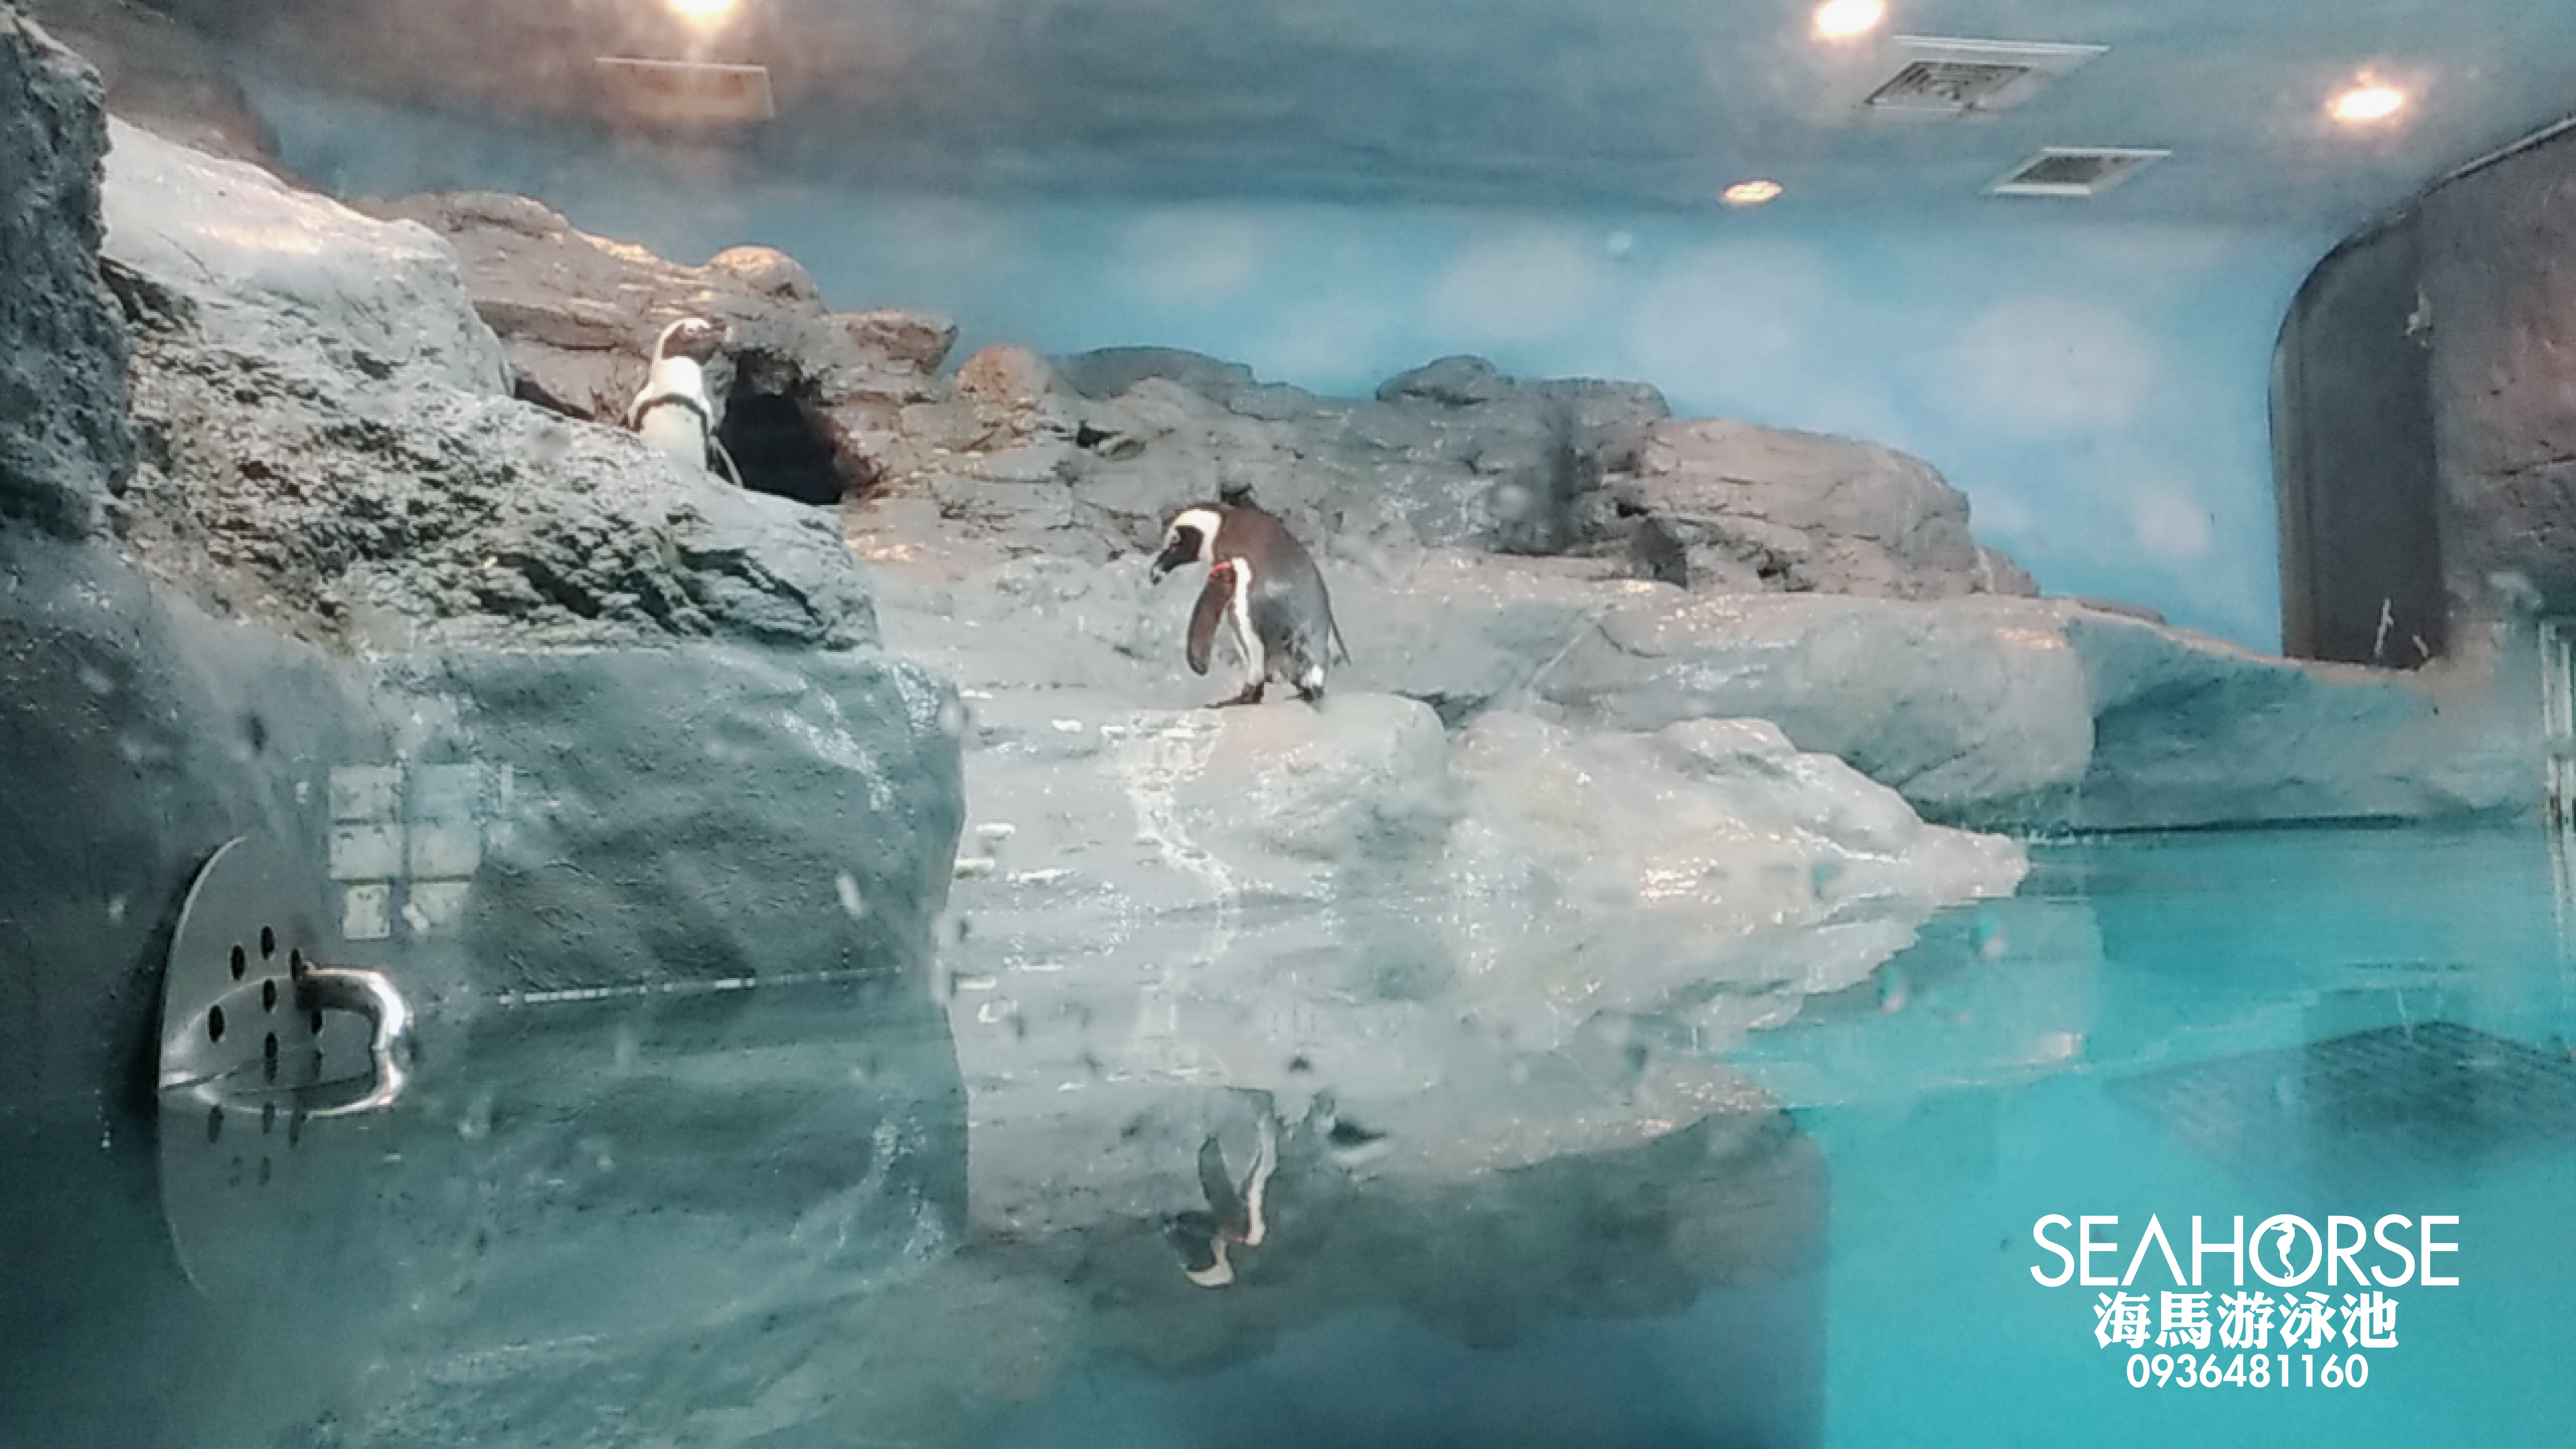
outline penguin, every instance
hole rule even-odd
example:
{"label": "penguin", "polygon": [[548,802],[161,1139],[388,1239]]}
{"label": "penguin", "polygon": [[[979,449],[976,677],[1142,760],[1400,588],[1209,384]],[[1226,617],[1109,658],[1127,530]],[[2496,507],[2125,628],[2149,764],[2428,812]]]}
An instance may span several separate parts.
{"label": "penguin", "polygon": [[1258,1249],[1268,1235],[1265,1205],[1267,1185],[1276,1165],[1277,1125],[1266,1109],[1257,1119],[1253,1158],[1239,1182],[1229,1172],[1218,1137],[1212,1133],[1200,1146],[1196,1166],[1202,1193],[1209,1205],[1208,1211],[1185,1211],[1174,1216],[1166,1230],[1167,1239],[1179,1251],[1185,1276],[1196,1285],[1213,1289],[1230,1284],[1235,1278],[1228,1245]]}
{"label": "penguin", "polygon": [[1207,674],[1214,642],[1221,629],[1231,638],[1245,674],[1242,691],[1210,708],[1259,703],[1271,678],[1291,684],[1309,704],[1322,699],[1326,665],[1350,660],[1335,622],[1325,582],[1312,559],[1279,519],[1255,505],[1247,488],[1224,489],[1222,503],[1190,505],[1172,517],[1150,574],[1154,583],[1185,564],[1198,563],[1209,569],[1189,626],[1187,660],[1194,673]]}
{"label": "penguin", "polygon": [[743,483],[732,459],[716,436],[713,406],[705,385],[704,365],[722,346],[726,333],[720,324],[697,316],[684,316],[665,327],[657,339],[646,381],[628,408],[627,425],[656,447],[691,466],[715,471],[739,488]]}

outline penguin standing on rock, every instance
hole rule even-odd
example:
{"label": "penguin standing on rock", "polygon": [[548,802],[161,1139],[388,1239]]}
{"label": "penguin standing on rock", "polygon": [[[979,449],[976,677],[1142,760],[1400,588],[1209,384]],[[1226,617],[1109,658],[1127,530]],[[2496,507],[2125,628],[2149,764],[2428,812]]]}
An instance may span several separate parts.
{"label": "penguin standing on rock", "polygon": [[704,367],[723,345],[726,333],[722,325],[702,317],[685,316],[669,324],[658,336],[646,381],[628,408],[627,425],[656,447],[690,466],[715,471],[738,487],[743,486],[738,470],[716,435],[713,405],[706,386]]}
{"label": "penguin standing on rock", "polygon": [[1240,693],[1211,707],[1259,703],[1271,678],[1288,683],[1309,703],[1321,701],[1327,664],[1349,662],[1322,576],[1309,555],[1279,519],[1255,505],[1248,488],[1223,489],[1221,504],[1188,506],[1171,519],[1150,575],[1154,581],[1189,563],[1202,564],[1208,571],[1188,629],[1187,661],[1194,672],[1206,675],[1217,634],[1226,633],[1242,663],[1245,683]]}

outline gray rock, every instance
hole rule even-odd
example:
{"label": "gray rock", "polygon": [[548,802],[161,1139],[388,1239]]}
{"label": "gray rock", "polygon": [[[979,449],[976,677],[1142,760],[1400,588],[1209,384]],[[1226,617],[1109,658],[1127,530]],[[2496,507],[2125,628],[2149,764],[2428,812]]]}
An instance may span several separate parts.
{"label": "gray rock", "polygon": [[730,333],[727,350],[707,371],[726,439],[751,486],[818,504],[868,490],[906,454],[896,428],[905,407],[943,397],[935,376],[956,336],[946,319],[900,312],[831,313],[811,275],[790,257],[763,246],[732,248],[694,269],[577,231],[563,217],[524,197],[454,192],[370,203],[371,212],[423,222],[455,247],[478,313],[501,338],[519,395],[579,418],[617,421],[643,381],[657,332],[676,315],[696,314],[724,322]]}
{"label": "gray rock", "polygon": [[1801,747],[1835,754],[1897,789],[1932,819],[1994,827],[2049,829],[2157,828],[2340,819],[2419,819],[2519,813],[2536,805],[2536,683],[2473,664],[2408,675],[2263,657],[2217,640],[2065,602],[1972,598],[1918,605],[1857,599],[1638,598],[1604,610],[1528,688],[1573,720],[1640,730],[1707,716],[1748,715],[1776,720]]}
{"label": "gray rock", "polygon": [[1097,350],[1050,359],[1060,379],[1082,397],[1102,402],[1117,398],[1148,378],[1164,379],[1213,402],[1228,404],[1257,385],[1251,368],[1182,349],[1146,347],[1128,347]]}
{"label": "gray rock", "polygon": [[0,179],[0,310],[0,520],[19,517],[62,533],[79,534],[95,526],[102,506],[131,466],[132,444],[125,420],[125,342],[114,308],[97,275],[99,164],[108,144],[97,75],[11,6],[0,3]]}
{"label": "gray rock", "polygon": [[1869,597],[1940,598],[1975,592],[2035,592],[2019,569],[1970,537],[1967,500],[1920,460],[1875,445],[1718,419],[1662,421],[1649,431],[1637,471],[1614,479],[1603,501],[1649,540],[1644,546],[1670,561],[1651,571],[1663,581],[1721,592],[1825,592]]}
{"label": "gray rock", "polygon": [[[239,832],[278,838],[307,866],[318,919],[361,923],[350,956],[394,969],[424,1011],[454,1019],[509,993],[723,976],[846,973],[921,981],[946,890],[961,806],[954,697],[920,670],[869,651],[791,655],[727,644],[616,651],[421,651],[374,661],[337,660],[258,627],[210,620],[100,549],[0,536],[15,586],[0,603],[0,749],[25,768],[0,810],[0,951],[42,967],[17,983],[16,1009],[0,1015],[0,1103],[63,1110],[142,1082],[162,934],[187,882],[212,849]],[[347,853],[346,799],[361,776],[409,791],[412,866],[380,870]]]}
{"label": "gray rock", "polygon": [[[158,958],[183,892],[209,853],[236,834],[270,837],[298,864],[291,906],[341,929],[332,957],[391,968],[429,1024],[470,1018],[503,997],[563,989],[635,992],[710,977],[872,978],[920,996],[962,809],[956,700],[925,673],[876,653],[864,579],[832,527],[813,511],[684,476],[638,441],[508,399],[499,349],[469,308],[444,245],[418,227],[380,223],[120,126],[107,184],[115,294],[138,332],[136,400],[151,454],[118,511],[124,539],[64,538],[0,516],[0,752],[29,772],[0,795],[0,956],[36,964],[0,988],[0,1109],[113,1125],[124,1102],[149,1092]],[[53,304],[83,299],[101,203],[80,175],[12,171],[2,216],[43,221]],[[118,354],[14,296],[4,315],[44,320],[26,355],[119,398]],[[0,138],[30,133],[33,101],[59,106],[43,127],[73,138],[99,128],[95,90],[0,90]],[[54,450],[63,497],[105,497],[113,450]],[[0,30],[0,63],[37,53],[14,16]],[[566,640],[660,647],[532,650]]]}
{"label": "gray rock", "polygon": [[107,227],[103,256],[119,272],[138,274],[156,291],[153,307],[176,307],[208,345],[274,361],[310,359],[376,383],[432,383],[467,392],[506,395],[509,375],[498,342],[474,314],[451,252],[425,227],[372,221],[322,196],[294,189],[254,166],[208,156],[114,121],[102,203]]}
{"label": "gray rock", "polygon": [[611,643],[730,636],[783,645],[847,649],[874,638],[864,583],[827,518],[785,500],[749,495],[667,459],[625,432],[576,422],[511,400],[502,348],[475,313],[444,242],[418,224],[372,220],[242,165],[203,157],[122,127],[108,168],[106,257],[136,324],[135,411],[153,445],[124,503],[128,533],[153,568],[214,606],[262,618],[302,637],[344,645]]}
{"label": "gray rock", "polygon": [[2455,648],[2484,649],[2490,624],[2576,608],[2576,391],[2576,276],[2567,263],[2576,232],[2576,139],[2561,133],[2437,186],[2420,204],[2422,265],[2416,311],[2424,321],[2438,486],[2438,550]]}
{"label": "gray rock", "polygon": [[1009,550],[1101,558],[1151,546],[1171,511],[1240,485],[1324,550],[1466,547],[1517,555],[1588,554],[1624,573],[1710,591],[1799,590],[1905,598],[2036,591],[2025,572],[1968,535],[1966,501],[1920,461],[1872,445],[1714,420],[1673,421],[1653,389],[1633,384],[1508,378],[1480,357],[1449,357],[1389,380],[1372,400],[1335,400],[1255,382],[1247,370],[1190,353],[1128,348],[1056,359],[1051,368],[1021,349],[996,348],[972,358],[957,380],[964,408],[915,408],[904,414],[909,448],[889,487],[940,499],[944,513]]}
{"label": "gray rock", "polygon": [[2541,687],[2537,649],[2527,645],[2408,672],[2284,661],[2130,618],[2084,610],[2066,615],[2063,633],[2082,663],[2095,740],[2083,781],[2056,814],[2078,829],[2121,829],[2355,819],[2427,820],[2533,815],[2542,801]]}

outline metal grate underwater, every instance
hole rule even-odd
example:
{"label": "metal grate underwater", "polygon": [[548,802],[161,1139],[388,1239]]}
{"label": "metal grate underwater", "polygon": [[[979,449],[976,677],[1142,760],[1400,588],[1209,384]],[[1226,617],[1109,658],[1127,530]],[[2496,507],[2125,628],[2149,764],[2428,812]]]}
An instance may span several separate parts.
{"label": "metal grate underwater", "polygon": [[2378,1176],[2412,1167],[2459,1167],[2576,1140],[2576,1060],[2455,1023],[2438,1021],[2370,1030],[2287,1049],[2182,1065],[2119,1080],[2108,1087],[2113,1098],[2164,1123],[2198,1151],[2258,1179],[2298,1171],[2329,1179]]}

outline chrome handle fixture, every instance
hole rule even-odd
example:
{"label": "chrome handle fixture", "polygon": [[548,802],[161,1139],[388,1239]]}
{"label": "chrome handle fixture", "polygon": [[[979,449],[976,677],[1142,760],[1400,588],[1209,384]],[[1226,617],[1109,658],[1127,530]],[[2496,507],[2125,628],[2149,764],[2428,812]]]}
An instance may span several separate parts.
{"label": "chrome handle fixture", "polygon": [[381,972],[322,964],[313,953],[317,938],[285,856],[268,843],[243,836],[222,846],[199,872],[184,903],[165,965],[159,1080],[162,1091],[184,1091],[206,1103],[272,1101],[305,1116],[340,1116],[390,1107],[410,1082],[412,1014],[391,978]]}

